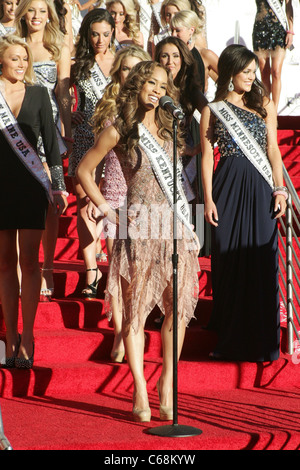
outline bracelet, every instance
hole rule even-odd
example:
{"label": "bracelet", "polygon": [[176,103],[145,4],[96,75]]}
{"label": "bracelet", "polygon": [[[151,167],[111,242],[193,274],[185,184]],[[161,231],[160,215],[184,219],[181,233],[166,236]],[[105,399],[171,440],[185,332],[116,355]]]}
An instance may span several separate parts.
{"label": "bracelet", "polygon": [[274,191],[273,194],[274,197],[278,195],[281,195],[285,197],[285,200],[289,199],[288,198],[288,193],[284,191]]}
{"label": "bracelet", "polygon": [[276,191],[286,191],[284,192],[288,193],[288,188],[285,186],[278,186],[276,187],[275,187],[273,192]]}
{"label": "bracelet", "polygon": [[69,137],[64,136],[63,139],[63,140],[67,142],[74,143],[74,139]]}
{"label": "bracelet", "polygon": [[285,32],[293,35],[294,35],[296,34],[292,31],[288,30]]}
{"label": "bracelet", "polygon": [[68,195],[70,194],[66,191],[54,190],[56,191],[52,191],[52,194],[54,195],[61,194],[59,195],[64,195],[66,197],[70,196]]}

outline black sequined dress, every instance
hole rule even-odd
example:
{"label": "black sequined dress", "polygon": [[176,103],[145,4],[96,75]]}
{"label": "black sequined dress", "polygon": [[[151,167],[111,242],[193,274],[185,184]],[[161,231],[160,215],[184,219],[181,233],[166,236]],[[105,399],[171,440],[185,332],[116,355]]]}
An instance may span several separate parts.
{"label": "black sequined dress", "polygon": [[[277,224],[273,217],[272,196],[272,189],[246,156],[242,152],[222,123],[216,118],[215,131],[221,157],[214,176],[213,185],[213,199],[217,206],[219,221],[217,228],[212,227],[212,261],[213,311],[208,327],[218,332],[218,341],[215,351],[229,359],[254,362],[276,360],[279,355],[279,330],[278,263],[278,241]],[[262,148],[266,152],[266,130],[265,121],[254,113],[240,108],[228,103]]]}
{"label": "black sequined dress", "polygon": [[[276,47],[285,48],[286,32],[282,25],[273,11],[266,0],[256,0],[257,11],[254,23],[252,39],[253,39],[253,51],[266,50],[275,50]],[[284,0],[279,0],[282,5]]]}

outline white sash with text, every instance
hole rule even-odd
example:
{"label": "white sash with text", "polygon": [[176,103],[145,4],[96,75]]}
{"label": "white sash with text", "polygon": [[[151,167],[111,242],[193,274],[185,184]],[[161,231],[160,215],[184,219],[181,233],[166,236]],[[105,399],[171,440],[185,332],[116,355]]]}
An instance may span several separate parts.
{"label": "white sash with text", "polygon": [[266,155],[248,130],[228,105],[223,101],[215,102],[208,105],[213,112],[217,117],[225,126],[238,146],[253,165],[269,184],[273,190],[274,186],[272,175],[272,169],[269,161]]}
{"label": "white sash with text", "polygon": [[[174,190],[173,177],[173,164],[168,155],[144,125],[140,122],[139,127],[139,144],[146,154],[151,164],[151,166],[160,186],[168,201],[169,205],[173,208],[173,194]],[[176,200],[177,210],[177,216],[181,222],[183,222],[190,232],[193,233],[193,229],[190,223],[190,210],[181,182],[181,165],[178,165],[177,174],[177,196]]]}
{"label": "white sash with text", "polygon": [[4,96],[0,92],[0,129],[11,147],[20,160],[38,182],[44,187],[49,201],[52,202],[53,198],[51,186],[51,183],[42,163],[36,151],[32,147],[23,133],[19,125],[6,102]]}
{"label": "white sash with text", "polygon": [[267,1],[269,5],[272,9],[278,19],[282,25],[285,30],[288,30],[288,23],[285,11],[279,0],[267,0]]}
{"label": "white sash with text", "polygon": [[99,99],[101,99],[103,95],[104,91],[106,87],[110,82],[110,78],[106,78],[103,73],[96,61],[91,70],[90,82],[92,86],[95,96]]}

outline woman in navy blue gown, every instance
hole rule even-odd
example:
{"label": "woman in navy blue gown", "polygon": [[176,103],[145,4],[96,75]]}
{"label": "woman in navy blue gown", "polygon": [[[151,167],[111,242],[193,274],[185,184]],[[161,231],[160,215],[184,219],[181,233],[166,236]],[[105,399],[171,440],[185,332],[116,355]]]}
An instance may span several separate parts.
{"label": "woman in navy blue gown", "polygon": [[[273,102],[267,98],[263,86],[256,78],[255,73],[259,64],[256,55],[243,46],[231,45],[224,50],[219,59],[219,77],[215,100],[203,110],[201,122],[202,170],[205,204],[205,218],[212,226],[212,257],[213,311],[208,327],[217,331],[218,339],[212,358],[255,362],[276,360],[279,356],[280,326],[279,319],[277,219],[285,213],[287,190],[283,185],[282,161],[277,142],[277,116]],[[221,159],[213,176],[215,140],[219,146]]]}

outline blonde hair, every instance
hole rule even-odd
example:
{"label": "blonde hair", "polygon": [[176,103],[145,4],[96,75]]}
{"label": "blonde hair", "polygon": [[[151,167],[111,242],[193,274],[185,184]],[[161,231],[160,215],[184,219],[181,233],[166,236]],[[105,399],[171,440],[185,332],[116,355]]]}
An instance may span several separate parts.
{"label": "blonde hair", "polygon": [[183,10],[189,10],[191,6],[190,1],[188,0],[164,0],[162,3],[160,13],[162,25],[165,26],[167,25],[165,17],[165,10],[167,6],[173,6],[177,8],[179,12]]}
{"label": "blonde hair", "polygon": [[24,80],[26,84],[30,85],[34,84],[36,80],[33,68],[33,60],[31,51],[29,46],[25,43],[23,39],[15,35],[10,34],[5,36],[0,37],[0,58],[2,58],[4,53],[9,47],[18,45],[23,47],[26,50],[28,58],[28,65],[27,69],[25,73]]}
{"label": "blonde hair", "polygon": [[171,22],[171,27],[175,28],[179,27],[194,28],[194,32],[193,36],[196,36],[201,35],[204,27],[204,22],[200,20],[200,19],[197,14],[193,11],[189,10],[185,10],[177,13],[172,17]]}
{"label": "blonde hair", "polygon": [[[64,38],[63,34],[60,29],[59,24],[59,20],[54,5],[53,0],[43,0],[47,7],[49,20],[45,27],[43,38],[44,46],[52,55],[52,59],[56,62],[60,60],[62,46],[64,42]],[[16,10],[15,16],[16,34],[23,38],[26,38],[28,34],[28,30],[26,22],[24,18],[30,7],[32,0],[21,0]]]}
{"label": "blonde hair", "polygon": [[109,11],[110,6],[115,3],[119,3],[123,6],[125,14],[125,19],[124,24],[128,32],[129,37],[132,38],[133,42],[138,43],[140,34],[138,15],[139,8],[137,3],[133,0],[106,0],[106,7]]}
{"label": "blonde hair", "polygon": [[140,61],[146,61],[151,60],[150,55],[141,47],[136,45],[132,45],[122,49],[117,52],[112,65],[110,73],[111,81],[107,86],[102,97],[97,103],[92,121],[93,128],[95,134],[99,134],[104,127],[108,120],[113,121],[116,116],[116,98],[120,90],[120,73],[123,61],[129,57],[134,57],[140,59]]}

